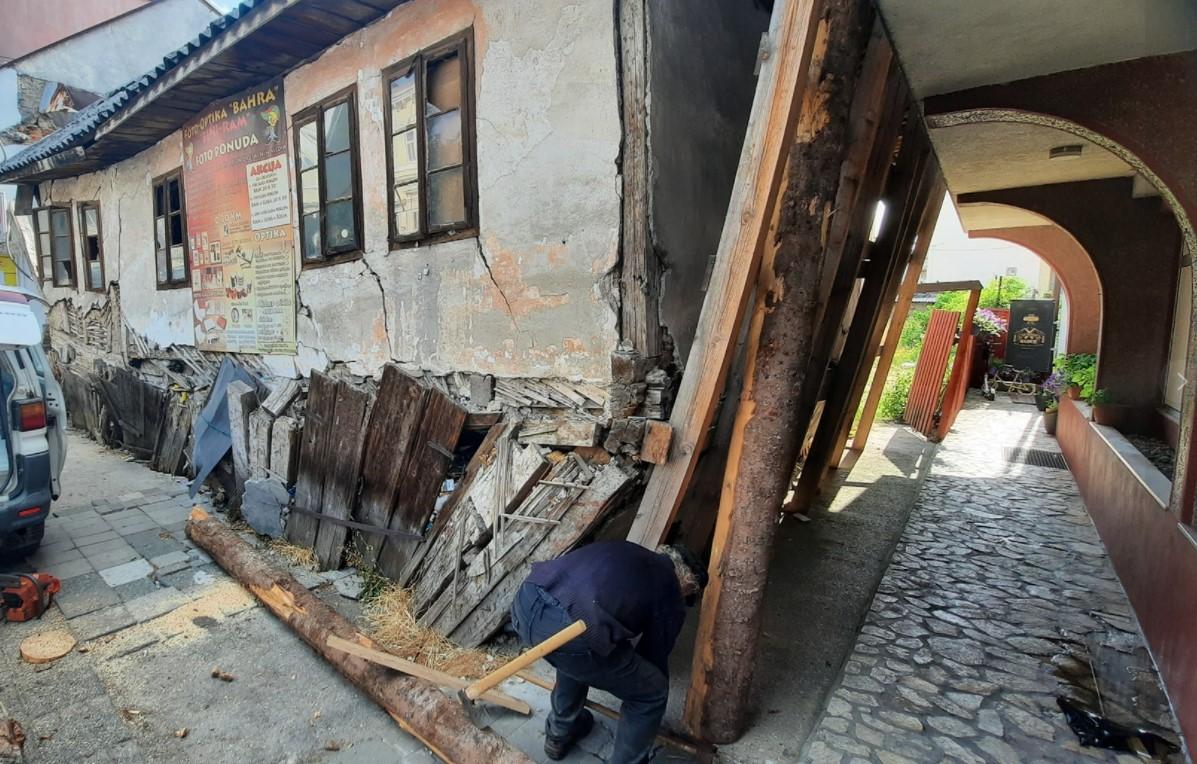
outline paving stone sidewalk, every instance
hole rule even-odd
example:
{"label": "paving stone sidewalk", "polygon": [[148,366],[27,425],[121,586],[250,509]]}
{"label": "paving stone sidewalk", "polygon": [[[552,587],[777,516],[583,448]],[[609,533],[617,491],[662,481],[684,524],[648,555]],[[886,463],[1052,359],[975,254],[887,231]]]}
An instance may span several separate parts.
{"label": "paving stone sidewalk", "polygon": [[973,762],[1139,761],[1101,748],[1081,748],[1056,703],[1061,695],[1104,710],[1108,717],[1175,737],[1175,725],[1127,601],[1068,471],[1007,461],[1006,447],[1059,451],[1055,440],[1045,435],[1034,407],[972,399],[940,448],[840,680],[801,760],[822,763],[873,761],[888,764],[945,760]]}

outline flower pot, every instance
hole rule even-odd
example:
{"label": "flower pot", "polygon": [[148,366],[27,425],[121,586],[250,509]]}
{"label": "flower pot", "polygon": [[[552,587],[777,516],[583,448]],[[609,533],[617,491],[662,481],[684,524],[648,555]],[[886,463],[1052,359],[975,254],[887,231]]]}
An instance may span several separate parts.
{"label": "flower pot", "polygon": [[1080,400],[1081,396],[1081,386],[1073,384],[1069,386],[1067,390],[1067,395],[1069,399],[1076,400]]}
{"label": "flower pot", "polygon": [[1045,411],[1043,415],[1043,424],[1046,434],[1054,436],[1056,433],[1058,417],[1058,408],[1057,410]]}
{"label": "flower pot", "polygon": [[1102,425],[1116,427],[1122,422],[1124,418],[1123,414],[1128,407],[1123,405],[1104,403],[1092,404],[1092,421],[1097,424]]}

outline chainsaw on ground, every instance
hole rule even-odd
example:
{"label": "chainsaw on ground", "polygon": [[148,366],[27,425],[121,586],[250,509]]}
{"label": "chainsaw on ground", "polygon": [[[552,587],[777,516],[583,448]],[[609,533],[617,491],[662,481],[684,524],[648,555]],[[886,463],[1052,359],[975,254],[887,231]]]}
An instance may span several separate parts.
{"label": "chainsaw on ground", "polygon": [[53,601],[53,596],[61,590],[61,583],[59,579],[46,573],[0,574],[0,610],[8,622],[22,622],[41,617]]}

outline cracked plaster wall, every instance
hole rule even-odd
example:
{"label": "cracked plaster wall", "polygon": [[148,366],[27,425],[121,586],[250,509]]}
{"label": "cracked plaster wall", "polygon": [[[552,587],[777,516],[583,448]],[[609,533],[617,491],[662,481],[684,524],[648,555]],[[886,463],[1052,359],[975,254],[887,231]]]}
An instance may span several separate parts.
{"label": "cracked plaster wall", "polygon": [[[301,272],[299,341],[360,373],[372,373],[391,359],[436,372],[469,371],[506,376],[555,376],[604,382],[609,378],[608,355],[617,345],[616,309],[604,298],[603,280],[617,264],[620,206],[617,160],[621,135],[617,99],[611,4],[526,0],[416,0],[348,38],[284,79],[289,116],[350,84],[357,84],[366,252],[363,260]],[[382,69],[472,26],[474,35],[480,233],[479,237],[390,252],[388,244]]]}
{"label": "cracked plaster wall", "polygon": [[[352,83],[357,87],[365,246],[365,257],[322,268],[298,271],[298,355],[262,358],[279,375],[305,374],[340,361],[356,374],[375,375],[388,360],[437,373],[468,371],[501,376],[560,377],[604,383],[610,378],[608,355],[617,346],[617,309],[606,296],[618,256],[620,189],[617,161],[620,139],[611,4],[524,0],[416,0],[347,38],[310,63],[285,75],[284,88],[287,118]],[[480,237],[391,252],[388,244],[382,80],[380,70],[471,26],[474,30]],[[158,347],[194,346],[190,289],[156,290],[152,236],[151,179],[182,165],[181,140],[177,133],[153,147],[104,171],[41,185],[45,203],[100,200],[106,280],[120,283],[120,312],[127,327]],[[69,300],[76,309],[101,304],[109,297],[83,290],[45,286],[51,304]],[[68,312],[61,305],[51,310],[51,330],[61,331]],[[29,247],[33,245],[31,228],[24,226]],[[81,249],[76,225],[76,260]]]}

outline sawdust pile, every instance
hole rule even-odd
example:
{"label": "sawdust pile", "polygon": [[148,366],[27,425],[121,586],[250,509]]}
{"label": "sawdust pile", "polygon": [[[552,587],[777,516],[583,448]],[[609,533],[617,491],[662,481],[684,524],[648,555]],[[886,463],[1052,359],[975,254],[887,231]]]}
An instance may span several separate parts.
{"label": "sawdust pile", "polygon": [[290,566],[314,571],[317,567],[317,559],[313,550],[293,544],[283,539],[270,539],[267,546],[270,551],[283,558]]}
{"label": "sawdust pile", "polygon": [[388,650],[401,657],[460,677],[479,678],[500,662],[483,652],[459,647],[437,632],[418,623],[411,610],[411,592],[392,582],[385,587],[365,606],[364,615],[370,627],[371,636]]}

